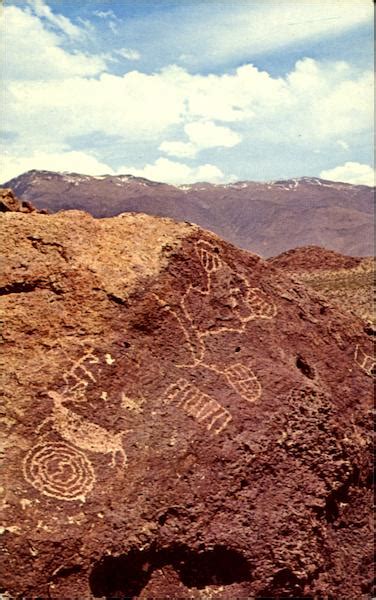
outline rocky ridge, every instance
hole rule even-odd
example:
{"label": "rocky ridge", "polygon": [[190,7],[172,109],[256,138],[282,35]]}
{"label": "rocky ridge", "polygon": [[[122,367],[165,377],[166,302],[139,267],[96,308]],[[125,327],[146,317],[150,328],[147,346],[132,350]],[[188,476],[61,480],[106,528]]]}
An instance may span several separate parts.
{"label": "rocky ridge", "polygon": [[95,219],[82,212],[70,211],[47,215],[7,212],[0,216],[1,235],[5,265],[1,271],[0,304],[2,318],[5,455],[4,526],[2,532],[2,566],[0,591],[16,597],[71,598],[243,598],[312,597],[367,598],[371,596],[372,542],[370,523],[372,472],[371,466],[372,344],[361,319],[343,312],[278,268],[196,226],[138,214],[128,214],[109,219]]}
{"label": "rocky ridge", "polygon": [[266,183],[247,181],[224,184],[197,183],[190,185],[174,186],[128,175],[106,175],[94,177],[75,173],[61,173],[32,170],[4,184],[13,189],[19,197],[51,212],[70,209],[84,210],[99,218],[114,216],[126,212],[138,212],[193,222],[238,246],[267,257],[274,256],[291,248],[310,245],[323,246],[342,253],[357,256],[374,255],[374,235],[373,226],[374,204],[374,188],[322,180],[308,177]]}
{"label": "rocky ridge", "polygon": [[350,257],[318,247],[311,246],[291,250],[269,260],[271,264],[286,271],[292,276],[320,293],[330,301],[335,303],[343,310],[347,310],[357,315],[373,327],[376,328],[375,301],[375,259],[371,257]]}

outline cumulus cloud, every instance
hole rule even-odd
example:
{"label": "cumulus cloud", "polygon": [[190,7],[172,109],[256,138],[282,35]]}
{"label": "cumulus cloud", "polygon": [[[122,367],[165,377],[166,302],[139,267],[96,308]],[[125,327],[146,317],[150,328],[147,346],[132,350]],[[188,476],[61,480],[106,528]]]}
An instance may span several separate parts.
{"label": "cumulus cloud", "polygon": [[198,150],[196,146],[190,142],[170,141],[165,141],[160,144],[159,149],[160,150],[171,156],[174,156],[182,158],[194,158],[196,155]]}
{"label": "cumulus cloud", "polygon": [[232,147],[241,142],[241,136],[237,133],[226,127],[218,126],[209,120],[208,122],[196,122],[188,123],[184,128],[185,132],[188,136],[191,142],[199,148],[226,147]]}
{"label": "cumulus cloud", "polygon": [[[268,149],[289,146],[290,161],[306,152],[313,157],[312,146],[323,156],[338,147],[346,148],[356,136],[366,135],[373,117],[373,72],[355,70],[347,62],[322,62],[308,58],[298,61],[290,73],[278,77],[249,64],[221,74],[192,74],[187,69],[173,65],[152,73],[133,70],[120,74],[109,74],[107,64],[112,55],[88,54],[70,49],[64,42],[74,24],[60,19],[42,0],[30,0],[33,10],[13,5],[4,7],[7,52],[5,56],[3,106],[12,140],[7,149],[14,158],[24,159],[26,145],[31,153],[50,150],[51,156],[76,149],[72,140],[95,135],[114,136],[122,140],[129,153],[129,144],[148,145],[143,172],[160,179],[160,173],[173,173],[184,182],[191,180],[226,177],[225,168],[214,165],[223,149],[235,149],[242,141],[242,148]],[[194,160],[200,151],[206,151],[205,160],[209,164],[190,166],[164,158],[153,162],[157,148],[168,156]],[[129,60],[139,60],[138,50],[124,47],[111,54]],[[114,21],[111,13],[97,17]],[[227,150],[223,160],[227,160],[231,153]],[[209,154],[215,148],[215,159]],[[347,11],[345,21],[351,23]],[[202,176],[204,166],[208,177]]]}
{"label": "cumulus cloud", "polygon": [[209,182],[218,183],[224,180],[224,174],[217,166],[210,164],[205,164],[195,167],[191,167],[183,163],[177,162],[164,158],[159,158],[152,164],[148,164],[141,168],[135,168],[131,166],[122,166],[118,171],[122,173],[129,173],[140,177],[144,177],[153,181],[166,182],[177,185],[186,183],[203,182]]}
{"label": "cumulus cloud", "polygon": [[205,122],[194,122],[185,124],[184,131],[190,140],[189,142],[171,141],[164,141],[158,148],[171,156],[184,157],[195,157],[199,151],[210,148],[225,147],[232,147],[240,143],[242,137],[237,133],[227,127],[219,126],[210,121]]}
{"label": "cumulus cloud", "polygon": [[320,177],[324,179],[360,185],[375,186],[375,171],[371,166],[357,162],[348,161],[342,165],[327,170],[323,170],[320,174]]}

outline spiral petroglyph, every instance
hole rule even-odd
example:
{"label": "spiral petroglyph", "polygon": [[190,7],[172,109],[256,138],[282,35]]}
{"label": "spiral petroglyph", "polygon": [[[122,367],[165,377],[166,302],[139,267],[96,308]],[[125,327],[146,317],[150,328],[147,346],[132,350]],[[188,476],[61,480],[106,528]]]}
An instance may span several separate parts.
{"label": "spiral petroglyph", "polygon": [[85,496],[90,493],[95,482],[95,474],[91,463],[82,451],[65,442],[40,442],[31,448],[26,455],[23,462],[23,471],[26,481],[41,493],[47,496],[66,501],[85,500]]}

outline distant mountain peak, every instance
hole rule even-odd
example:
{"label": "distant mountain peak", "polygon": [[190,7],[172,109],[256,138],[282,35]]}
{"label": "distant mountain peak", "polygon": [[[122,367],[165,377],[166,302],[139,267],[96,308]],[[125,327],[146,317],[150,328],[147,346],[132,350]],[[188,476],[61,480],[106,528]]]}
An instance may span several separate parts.
{"label": "distant mountain peak", "polygon": [[282,179],[269,182],[239,181],[220,184],[201,182],[177,186],[153,181],[127,173],[90,176],[72,172],[58,172],[32,170],[6,183],[5,187],[12,188],[18,197],[50,212],[69,209],[85,210],[97,218],[108,217],[128,212],[143,213],[174,218],[175,220],[192,222],[212,231],[236,245],[266,257],[275,255],[297,246],[322,246],[345,254],[362,256],[373,255],[373,188],[328,181],[313,177]]}

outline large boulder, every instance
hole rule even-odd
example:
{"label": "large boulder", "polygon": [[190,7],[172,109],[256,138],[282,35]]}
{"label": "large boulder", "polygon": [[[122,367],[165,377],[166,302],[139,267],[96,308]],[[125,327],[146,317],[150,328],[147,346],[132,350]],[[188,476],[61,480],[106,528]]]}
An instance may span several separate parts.
{"label": "large boulder", "polygon": [[99,221],[82,212],[70,211],[47,216],[9,212],[1,216],[1,236],[5,258],[1,276],[2,339],[4,352],[3,387],[5,394],[5,465],[2,591],[16,597],[86,599],[99,597],[194,598],[302,597],[369,598],[372,569],[372,541],[370,529],[371,463],[372,344],[361,319],[332,307],[324,298],[258,257],[238,249],[199,227],[144,215],[124,215]]}

